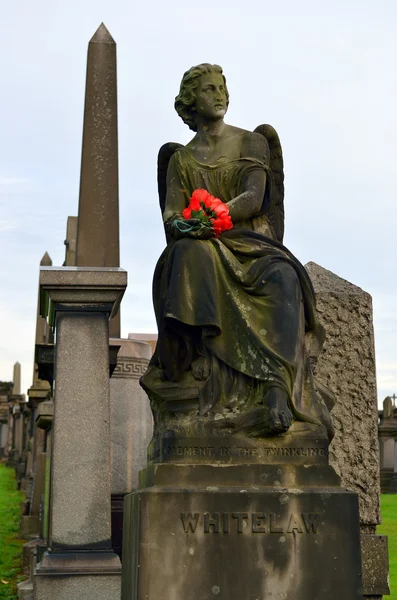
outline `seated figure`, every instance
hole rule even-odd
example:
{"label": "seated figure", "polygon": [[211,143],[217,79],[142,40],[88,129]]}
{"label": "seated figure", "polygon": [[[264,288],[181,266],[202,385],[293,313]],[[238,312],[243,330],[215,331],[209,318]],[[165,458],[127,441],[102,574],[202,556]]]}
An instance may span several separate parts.
{"label": "seated figure", "polygon": [[[150,399],[155,421],[155,436],[220,436],[230,435],[258,438],[283,435],[297,423],[309,425],[326,438],[332,438],[332,425],[329,413],[331,401],[326,389],[312,380],[311,363],[325,336],[316,322],[314,292],[309,278],[303,267],[283,244],[284,217],[283,159],[278,135],[270,125],[261,125],[253,133],[227,124],[223,121],[230,101],[223,70],[217,65],[203,64],[192,68],[184,74],[174,106],[184,122],[196,133],[188,145],[166,144],[159,152],[158,178],[160,201],[168,244],[156,266],[153,285],[153,298],[158,328],[157,348],[148,369],[140,381]],[[234,227],[216,237],[212,228],[193,220],[187,220],[185,229],[180,227],[183,212],[195,189],[204,189],[227,204]]]}

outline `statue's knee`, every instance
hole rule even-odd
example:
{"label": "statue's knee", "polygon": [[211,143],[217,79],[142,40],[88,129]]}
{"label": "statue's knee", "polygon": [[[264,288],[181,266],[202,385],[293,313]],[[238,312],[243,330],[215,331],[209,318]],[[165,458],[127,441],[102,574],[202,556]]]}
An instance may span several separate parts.
{"label": "statue's knee", "polygon": [[267,281],[277,286],[281,291],[283,296],[290,296],[291,294],[295,295],[297,288],[300,289],[299,279],[296,271],[293,266],[286,262],[281,262],[278,264],[273,266],[272,271],[267,278]]}

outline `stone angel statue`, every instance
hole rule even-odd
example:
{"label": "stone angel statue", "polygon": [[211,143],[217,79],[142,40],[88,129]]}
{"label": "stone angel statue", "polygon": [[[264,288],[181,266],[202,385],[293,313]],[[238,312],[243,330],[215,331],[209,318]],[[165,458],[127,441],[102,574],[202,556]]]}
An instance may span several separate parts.
{"label": "stone angel statue", "polygon": [[[229,94],[221,66],[202,64],[190,69],[184,74],[175,104],[176,112],[196,134],[186,146],[169,143],[160,148],[158,163],[158,184],[161,209],[166,232],[167,245],[156,266],[153,285],[153,298],[158,328],[157,348],[148,369],[140,381],[150,399],[155,421],[155,436],[235,435],[250,438],[276,437],[293,430],[294,424],[307,424],[327,438],[332,438],[329,396],[322,387],[314,382],[311,372],[311,347],[320,347],[324,336],[316,322],[314,293],[309,277],[301,264],[283,244],[284,222],[284,180],[282,151],[277,132],[270,125],[261,125],[253,132],[226,124],[224,119],[229,103]],[[185,231],[176,226],[195,189],[204,189],[227,204],[234,227],[216,237],[211,228],[192,219]]]}

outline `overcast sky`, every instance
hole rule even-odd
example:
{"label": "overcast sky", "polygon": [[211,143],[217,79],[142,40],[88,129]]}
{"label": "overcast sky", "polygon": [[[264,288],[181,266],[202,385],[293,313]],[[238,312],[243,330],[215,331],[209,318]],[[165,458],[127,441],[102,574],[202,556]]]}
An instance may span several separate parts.
{"label": "overcast sky", "polygon": [[271,123],[278,131],[284,151],[286,187],[286,244],[303,263],[314,261],[367,291],[373,296],[379,400],[397,391],[397,274],[395,244],[397,225],[397,118],[397,2],[393,0],[331,0],[285,0],[238,2],[234,0],[169,1],[93,0],[2,0],[0,10],[0,71],[2,76],[0,170],[0,250],[1,272],[0,320],[0,380],[11,380],[14,361],[22,363],[23,393],[31,385],[39,260],[47,250],[56,266],[63,263],[67,215],[77,215],[87,43],[103,20],[117,43],[118,64],[121,266],[129,272],[129,285],[122,306],[122,334],[156,331],[151,303],[151,282],[154,266],[165,244],[157,198],[156,169],[157,151],[165,141],[187,142],[192,136],[172,108],[183,72],[196,63],[209,62],[223,65],[231,98],[227,122],[251,130],[261,123]]}

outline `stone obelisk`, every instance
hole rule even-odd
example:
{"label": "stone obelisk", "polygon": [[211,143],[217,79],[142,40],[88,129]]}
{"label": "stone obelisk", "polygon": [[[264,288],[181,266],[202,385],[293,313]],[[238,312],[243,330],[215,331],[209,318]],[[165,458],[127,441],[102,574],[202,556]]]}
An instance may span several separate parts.
{"label": "stone obelisk", "polygon": [[[85,102],[78,219],[76,257],[76,266],[93,267],[119,267],[119,217],[118,194],[118,144],[116,44],[103,22],[90,41],[88,49]],[[110,337],[120,337],[120,317],[118,313],[110,322]]]}

